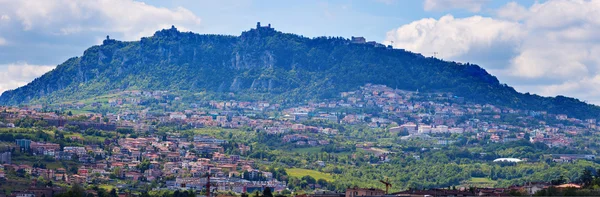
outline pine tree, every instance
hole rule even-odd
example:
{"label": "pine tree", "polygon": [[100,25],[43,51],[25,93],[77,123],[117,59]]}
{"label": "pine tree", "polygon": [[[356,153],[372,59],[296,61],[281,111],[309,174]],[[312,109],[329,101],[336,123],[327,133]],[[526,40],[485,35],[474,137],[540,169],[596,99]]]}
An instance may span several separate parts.
{"label": "pine tree", "polygon": [[583,182],[585,186],[590,186],[591,183],[593,179],[592,172],[588,169],[584,169],[583,173],[580,178],[581,182]]}
{"label": "pine tree", "polygon": [[270,188],[269,187],[265,187],[265,189],[263,191],[263,197],[273,197],[273,195]]}

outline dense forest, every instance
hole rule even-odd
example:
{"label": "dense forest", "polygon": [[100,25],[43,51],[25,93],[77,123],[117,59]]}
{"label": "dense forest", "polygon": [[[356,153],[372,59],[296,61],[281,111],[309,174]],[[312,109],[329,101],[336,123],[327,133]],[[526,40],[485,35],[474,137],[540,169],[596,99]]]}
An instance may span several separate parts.
{"label": "dense forest", "polygon": [[323,37],[311,38],[279,32],[271,28],[261,27],[244,32],[239,36],[211,35],[201,35],[189,32],[181,32],[174,28],[157,31],[152,37],[146,37],[134,42],[123,42],[107,38],[102,45],[91,47],[84,52],[83,56],[70,58],[56,68],[23,87],[3,93],[0,97],[0,105],[15,105],[33,103],[54,103],[66,100],[83,99],[109,93],[116,90],[164,90],[194,93],[202,92],[216,95],[232,92],[245,99],[269,99],[282,103],[291,103],[313,99],[334,98],[342,91],[349,91],[367,83],[381,84],[400,89],[427,92],[450,92],[471,102],[493,104],[521,109],[546,111],[578,118],[599,118],[600,108],[569,97],[543,97],[535,95],[518,93],[513,88],[501,83],[493,76],[477,65],[444,61],[399,49],[394,49],[368,44],[356,44],[347,39],[339,37]]}

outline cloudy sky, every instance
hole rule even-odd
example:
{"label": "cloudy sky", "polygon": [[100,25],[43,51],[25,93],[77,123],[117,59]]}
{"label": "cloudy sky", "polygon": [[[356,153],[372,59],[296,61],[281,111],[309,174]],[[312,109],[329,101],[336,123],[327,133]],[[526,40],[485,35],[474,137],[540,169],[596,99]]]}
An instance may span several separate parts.
{"label": "cloudy sky", "polygon": [[522,92],[528,92],[547,96],[564,95],[578,98],[591,103],[600,104],[600,33],[600,0],[550,0],[546,1],[466,0],[350,0],[346,1],[304,0],[279,1],[275,0],[228,0],[212,1],[190,0],[150,0],[144,1],[122,0],[94,0],[86,1],[64,0],[0,0],[0,92],[21,86],[50,70],[70,57],[80,56],[86,48],[100,43],[107,35],[120,40],[137,40],[141,37],[151,35],[157,30],[169,27],[173,24],[181,30],[202,33],[239,35],[243,31],[252,28],[256,22],[271,23],[277,30],[310,36],[363,36],[371,40],[431,56],[435,53],[442,59],[478,64],[507,84]]}

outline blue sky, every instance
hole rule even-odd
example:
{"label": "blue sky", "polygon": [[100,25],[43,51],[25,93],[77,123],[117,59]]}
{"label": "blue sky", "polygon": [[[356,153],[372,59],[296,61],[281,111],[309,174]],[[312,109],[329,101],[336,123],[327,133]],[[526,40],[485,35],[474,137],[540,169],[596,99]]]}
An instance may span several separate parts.
{"label": "blue sky", "polygon": [[[311,0],[271,1],[234,1],[230,0],[220,1],[207,1],[203,2],[178,0],[174,1],[149,0],[144,2],[149,4],[163,7],[174,8],[181,6],[186,8],[197,14],[204,22],[196,32],[203,33],[214,33],[238,35],[243,31],[254,26],[255,22],[270,23],[280,31],[300,34],[311,37],[327,35],[349,37],[355,35],[365,36],[370,40],[381,41],[385,40],[385,32],[404,24],[423,18],[438,18],[447,14],[451,14],[457,17],[470,16],[474,13],[461,8],[424,11],[424,1],[418,0],[365,0],[343,1],[339,0],[333,1]],[[484,16],[489,15],[494,10],[509,2],[504,0],[496,1],[483,1],[481,10],[477,13]],[[524,1],[523,5],[530,5],[535,1]]]}
{"label": "blue sky", "polygon": [[106,35],[119,40],[138,40],[143,36],[150,36],[157,30],[169,27],[173,24],[181,30],[207,34],[225,34],[236,35],[255,26],[256,22],[269,23],[277,30],[311,37],[320,36],[363,36],[371,40],[431,56],[436,51],[438,57],[447,60],[476,63],[521,92],[529,92],[547,96],[564,95],[574,97],[600,105],[600,36],[596,32],[600,32],[600,0],[550,0],[546,1],[466,0],[337,0],[294,0],[286,1],[264,0],[223,0],[219,1],[175,0],[171,1],[159,0],[136,1],[132,0],[95,0],[85,1],[63,0],[24,0],[20,1],[0,0],[0,92],[21,86],[50,70],[70,57],[80,56],[86,48],[100,43]]}

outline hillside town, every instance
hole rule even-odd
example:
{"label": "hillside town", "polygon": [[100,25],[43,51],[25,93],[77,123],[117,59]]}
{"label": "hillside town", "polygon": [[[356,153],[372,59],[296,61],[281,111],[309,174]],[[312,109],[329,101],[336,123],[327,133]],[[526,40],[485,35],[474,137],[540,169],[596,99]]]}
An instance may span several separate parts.
{"label": "hillside town", "polygon": [[[61,143],[43,141],[45,134],[38,134],[35,141],[28,135],[2,135],[0,147],[0,179],[6,179],[9,173],[29,178],[31,187],[12,191],[13,196],[25,196],[29,194],[50,196],[65,191],[65,185],[77,184],[108,185],[123,191],[139,190],[139,184],[146,185],[153,190],[203,190],[207,192],[226,191],[238,194],[262,192],[267,188],[274,192],[289,191],[288,183],[274,176],[275,169],[266,169],[259,166],[269,161],[247,157],[253,148],[251,144],[241,144],[203,134],[189,135],[170,130],[160,135],[161,127],[175,127],[187,129],[211,128],[216,129],[235,129],[247,132],[264,133],[283,145],[297,148],[322,147],[332,144],[334,136],[344,136],[341,125],[380,131],[404,141],[422,140],[433,143],[437,149],[457,142],[456,135],[464,135],[481,143],[506,143],[522,140],[544,144],[549,147],[567,147],[573,149],[584,149],[588,145],[583,143],[573,146],[576,136],[586,133],[597,132],[597,123],[595,119],[582,120],[559,114],[468,103],[463,98],[447,93],[422,93],[395,89],[381,85],[367,84],[358,90],[340,93],[339,99],[305,103],[293,106],[263,101],[256,102],[229,100],[225,101],[191,102],[184,101],[179,95],[165,91],[125,91],[116,93],[102,101],[68,103],[52,106],[0,107],[0,127],[7,129],[32,128],[55,128],[53,139],[63,139]],[[371,193],[359,188],[347,189],[345,197],[390,195],[399,196],[437,196],[504,195],[513,190],[522,190],[530,195],[552,184],[546,183],[525,183],[509,188],[466,188],[451,190],[408,190],[403,192],[387,194],[378,188]],[[392,157],[407,156],[420,159],[419,152],[392,152],[374,141],[353,140],[355,148],[364,150],[378,158],[373,164],[389,162]],[[549,155],[555,163],[566,163],[578,160],[595,160],[595,154],[555,154]],[[51,167],[39,161],[49,161],[63,164]],[[308,195],[318,196],[323,195],[332,196],[344,194],[316,193]],[[318,184],[313,184],[308,187],[317,190],[323,188]],[[315,166],[326,167],[326,162],[317,161]],[[531,158],[504,161],[525,162]],[[558,187],[582,187],[577,185],[563,185]],[[112,109],[108,112],[95,112],[103,109]],[[147,133],[143,137],[136,133]]]}
{"label": "hillside town", "polygon": [[[291,107],[264,101],[255,102],[229,100],[231,101],[183,102],[179,96],[171,94],[166,91],[124,91],[104,102],[62,104],[57,107],[63,111],[85,109],[86,119],[73,121],[52,111],[44,111],[44,106],[37,105],[20,108],[2,107],[0,110],[6,123],[0,123],[1,127],[14,127],[13,120],[26,117],[46,121],[48,125],[63,129],[65,125],[75,125],[82,129],[92,128],[102,130],[115,130],[119,128],[129,128],[138,131],[151,131],[156,129],[156,125],[167,124],[176,124],[196,128],[212,127],[237,129],[244,128],[263,131],[272,134],[299,132],[285,137],[286,142],[305,142],[307,146],[322,145],[320,141],[303,135],[299,131],[336,135],[339,131],[333,128],[304,125],[303,122],[311,120],[324,121],[347,125],[365,125],[372,129],[381,129],[394,133],[402,133],[403,139],[418,138],[431,138],[431,134],[454,133],[460,134],[465,133],[474,134],[477,139],[484,139],[496,143],[509,142],[525,138],[533,142],[541,142],[551,147],[558,146],[568,146],[574,141],[570,136],[597,131],[598,122],[594,119],[581,120],[562,114],[549,114],[545,111],[536,111],[498,107],[489,104],[485,105],[466,103],[463,98],[454,96],[450,93],[420,93],[394,89],[383,85],[368,84],[355,91],[341,93],[340,99],[320,102],[310,102],[306,104]],[[104,107],[118,109],[117,113],[95,113],[91,111]],[[175,110],[174,106],[183,104],[190,107],[183,110]],[[165,112],[151,112],[152,107],[163,108]],[[352,113],[353,109],[364,113]]]}

